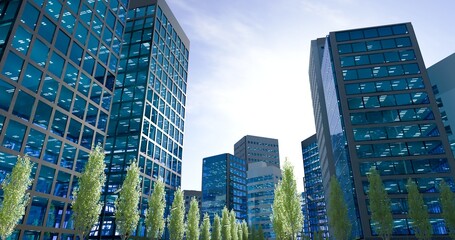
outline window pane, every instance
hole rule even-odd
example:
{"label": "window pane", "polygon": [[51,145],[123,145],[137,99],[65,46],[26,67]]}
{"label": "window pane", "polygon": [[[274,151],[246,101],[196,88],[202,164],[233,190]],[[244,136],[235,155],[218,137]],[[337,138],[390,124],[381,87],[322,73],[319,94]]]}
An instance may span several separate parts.
{"label": "window pane", "polygon": [[68,118],[67,115],[64,114],[57,110],[54,115],[51,131],[52,132],[62,137],[64,135],[67,123]]}
{"label": "window pane", "polygon": [[55,29],[56,28],[55,24],[50,21],[47,17],[43,17],[41,21],[41,25],[40,25],[38,33],[39,33],[41,37],[42,37],[50,43],[52,43],[52,39],[54,35]]}
{"label": "window pane", "polygon": [[27,1],[24,11],[22,15],[21,22],[25,23],[28,26],[32,29],[35,29],[37,20],[39,15],[39,11],[29,3]]}
{"label": "window pane", "polygon": [[38,103],[34,117],[33,123],[38,126],[42,127],[46,130],[49,124],[52,111],[52,108],[48,105],[40,101]]}
{"label": "window pane", "polygon": [[0,109],[2,109],[6,111],[8,111],[11,105],[11,101],[15,90],[15,87],[4,81],[0,79],[0,93],[1,91],[0,98]]}
{"label": "window pane", "polygon": [[30,118],[32,109],[33,109],[35,98],[28,94],[20,90],[13,110],[13,114],[28,121]]}
{"label": "window pane", "polygon": [[63,69],[64,64],[64,60],[60,55],[55,52],[53,52],[49,63],[49,71],[55,75],[59,78],[61,77]]}
{"label": "window pane", "polygon": [[67,87],[62,86],[60,93],[58,104],[61,107],[68,111],[70,111],[71,104],[73,99],[73,92],[66,88]]}
{"label": "window pane", "polygon": [[14,48],[25,55],[27,54],[30,44],[32,36],[30,33],[21,26],[18,26],[12,42],[12,47]]}
{"label": "window pane", "polygon": [[7,64],[3,66],[2,74],[14,81],[18,82],[17,81],[21,72],[22,67],[24,60],[12,52],[9,52],[6,60]]}
{"label": "window pane", "polygon": [[49,76],[46,76],[44,80],[43,85],[41,92],[41,96],[50,101],[53,102],[55,101],[56,95],[57,92],[59,87],[59,83],[56,80]]}
{"label": "window pane", "polygon": [[49,48],[42,42],[38,39],[36,39],[32,47],[30,58],[36,62],[39,65],[43,67],[44,67],[45,63],[46,63],[47,57],[49,53]]}
{"label": "window pane", "polygon": [[23,142],[26,129],[26,126],[23,125],[13,120],[10,120],[2,143],[3,147],[17,151],[20,151]]}

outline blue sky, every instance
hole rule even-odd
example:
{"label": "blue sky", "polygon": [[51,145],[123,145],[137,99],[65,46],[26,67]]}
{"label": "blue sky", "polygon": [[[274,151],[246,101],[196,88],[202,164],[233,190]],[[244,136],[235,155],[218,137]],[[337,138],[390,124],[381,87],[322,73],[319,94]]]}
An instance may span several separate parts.
{"label": "blue sky", "polygon": [[325,36],[332,31],[412,21],[427,68],[455,51],[455,2],[451,0],[437,1],[411,0],[282,0],[278,1],[264,0],[166,0],[191,42],[190,51],[182,176],[182,188],[201,190],[202,158],[223,153],[233,153],[233,144],[246,134],[275,138],[279,140],[281,162],[288,156],[294,167],[299,190],[303,190],[302,181],[303,171],[300,142],[315,133],[314,122],[308,76],[309,49],[311,40]]}

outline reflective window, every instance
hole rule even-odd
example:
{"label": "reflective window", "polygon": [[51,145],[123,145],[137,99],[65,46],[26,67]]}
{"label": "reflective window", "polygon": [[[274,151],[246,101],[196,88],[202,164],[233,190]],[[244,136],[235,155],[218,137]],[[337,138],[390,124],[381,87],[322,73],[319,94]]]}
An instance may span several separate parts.
{"label": "reflective window", "polygon": [[[74,27],[76,24],[76,19],[75,17],[69,10],[65,9],[62,16],[61,21],[61,26],[62,26],[71,34],[73,33]],[[69,6],[71,2],[75,2],[73,1],[66,1]]]}
{"label": "reflective window", "polygon": [[44,143],[45,135],[42,133],[34,129],[31,129],[27,139],[27,143],[25,149],[25,153],[30,156],[38,158],[40,157],[42,149]]}
{"label": "reflective window", "polygon": [[74,42],[73,42],[70,55],[70,59],[75,63],[78,65],[80,65],[82,59],[82,55],[83,51],[81,47],[77,44]]}
{"label": "reflective window", "polygon": [[60,226],[64,210],[64,203],[59,201],[53,200],[49,208],[48,213],[46,225],[48,227],[52,227],[59,228]]}
{"label": "reflective window", "polygon": [[64,64],[64,60],[60,55],[55,52],[53,52],[49,63],[49,68],[48,66],[49,71],[55,75],[59,78],[61,77],[63,69]]}
{"label": "reflective window", "polygon": [[50,194],[51,189],[54,177],[55,169],[53,169],[43,165],[41,165],[41,168],[39,174],[38,181],[36,185],[36,189],[35,190],[39,192]]}
{"label": "reflective window", "polygon": [[74,103],[72,111],[73,114],[78,117],[82,120],[84,116],[87,102],[83,98],[78,95],[76,95],[76,96],[74,99]]}
{"label": "reflective window", "polygon": [[[28,217],[27,220],[27,225],[40,226],[42,225],[44,220],[46,209],[47,209],[48,199],[42,197],[34,196],[32,199]],[[30,231],[29,233],[24,233],[24,238],[29,239],[39,239],[39,233]]]}
{"label": "reflective window", "polygon": [[49,135],[47,143],[46,148],[43,159],[48,162],[56,164],[58,160],[59,153],[61,152],[60,150],[62,143],[61,141],[57,139],[50,136]]}
{"label": "reflective window", "polygon": [[62,87],[59,94],[60,94],[58,104],[59,106],[68,111],[70,111],[70,109],[73,97],[73,92],[64,86],[62,86]]}
{"label": "reflective window", "polygon": [[63,31],[59,30],[56,42],[55,43],[55,47],[59,50],[65,55],[68,53],[68,48],[70,43],[70,39],[67,34],[66,35]]}
{"label": "reflective window", "polygon": [[57,110],[54,115],[51,131],[52,132],[62,137],[64,136],[65,131],[67,123],[68,118],[67,115],[64,114]]}
{"label": "reflective window", "polygon": [[23,13],[22,15],[21,22],[25,23],[26,25],[32,29],[35,29],[37,21],[39,15],[39,11],[29,3],[27,2]]}
{"label": "reflective window", "polygon": [[50,102],[54,102],[56,98],[56,94],[58,91],[59,87],[59,83],[53,78],[49,76],[47,76],[44,78],[43,85],[41,92],[41,96],[50,101]]}
{"label": "reflective window", "polygon": [[78,86],[77,88],[79,92],[86,96],[88,96],[90,88],[91,79],[84,73],[82,73],[80,77]]}
{"label": "reflective window", "polygon": [[26,68],[24,78],[23,76],[22,82],[21,84],[32,91],[37,92],[38,88],[39,85],[41,81],[42,73],[39,69],[35,67],[30,63],[28,63]]}
{"label": "reflective window", "polygon": [[46,46],[43,42],[38,39],[35,39],[35,41],[32,47],[30,58],[43,68],[46,62],[49,52],[49,47]]}
{"label": "reflective window", "polygon": [[60,2],[57,0],[48,0],[46,6],[46,11],[50,16],[54,18],[54,20],[58,20],[62,6]]}
{"label": "reflective window", "polygon": [[76,39],[83,45],[85,45],[85,43],[88,37],[88,31],[86,27],[82,24],[79,22],[77,26],[77,27],[75,35]]}
{"label": "reflective window", "polygon": [[26,120],[30,120],[31,114],[32,109],[33,109],[35,98],[28,94],[20,90],[17,97],[17,102],[16,100],[15,105],[13,110],[13,114],[21,118]]}
{"label": "reflective window", "polygon": [[9,52],[5,62],[9,63],[3,66],[2,74],[9,78],[10,79],[17,82],[18,79],[22,69],[22,67],[24,60],[16,55],[15,53],[11,52]]}
{"label": "reflective window", "polygon": [[5,80],[0,79],[0,92],[3,94],[0,94],[0,109],[2,109],[6,111],[8,111],[11,105],[11,101],[15,90],[15,87],[4,81]]}
{"label": "reflective window", "polygon": [[56,196],[65,198],[68,197],[68,192],[70,183],[70,179],[71,175],[62,171],[59,171],[55,185],[54,191],[53,195]]}
{"label": "reflective window", "polygon": [[71,119],[70,122],[67,132],[66,139],[67,139],[77,144],[78,142],[79,144],[79,138],[81,131],[82,124],[74,119]]}
{"label": "reflective window", "polygon": [[74,88],[76,84],[78,74],[78,70],[72,65],[74,64],[68,63],[66,69],[66,71],[64,77],[64,81],[70,86]]}
{"label": "reflective window", "polygon": [[76,148],[73,146],[69,144],[65,143],[62,153],[62,157],[60,162],[60,166],[64,167],[68,169],[72,169],[73,167],[74,162],[76,154]]}
{"label": "reflective window", "polygon": [[85,126],[82,134],[81,143],[82,146],[88,148],[86,149],[91,149],[91,147],[93,143],[94,130],[91,128],[87,126]]}
{"label": "reflective window", "polygon": [[32,34],[30,33],[21,26],[19,25],[14,36],[12,43],[12,47],[16,49],[18,51],[26,55],[28,51],[32,37]]}
{"label": "reflective window", "polygon": [[47,17],[43,17],[41,21],[41,23],[38,32],[40,35],[42,37],[50,43],[52,43],[52,41],[56,27],[55,24],[50,21]]}

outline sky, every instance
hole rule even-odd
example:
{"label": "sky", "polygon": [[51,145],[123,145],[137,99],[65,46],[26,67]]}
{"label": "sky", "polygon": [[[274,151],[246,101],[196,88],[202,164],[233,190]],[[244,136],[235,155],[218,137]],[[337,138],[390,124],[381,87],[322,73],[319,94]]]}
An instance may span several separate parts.
{"label": "sky", "polygon": [[303,168],[301,142],[315,133],[314,121],[308,73],[308,69],[311,40],[326,36],[330,31],[335,31],[406,22],[412,22],[425,63],[428,67],[455,52],[455,19],[454,15],[455,1],[449,0],[426,1],[422,0],[284,0],[277,1],[266,0],[166,0],[171,9],[190,40],[190,49],[182,174],[182,190],[201,190],[202,158],[225,153],[233,153],[233,145],[245,135],[253,135],[278,139],[281,164],[287,158],[293,165],[299,191],[303,191]]}

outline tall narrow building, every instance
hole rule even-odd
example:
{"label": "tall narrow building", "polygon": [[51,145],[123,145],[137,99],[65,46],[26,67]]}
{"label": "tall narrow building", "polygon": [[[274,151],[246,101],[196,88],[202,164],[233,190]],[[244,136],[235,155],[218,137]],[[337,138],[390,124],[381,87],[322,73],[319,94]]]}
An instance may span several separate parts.
{"label": "tall narrow building", "polygon": [[247,186],[246,163],[243,159],[236,157],[228,153],[208,157],[203,159],[202,176],[202,213],[208,213],[212,221],[216,213],[220,218],[222,211],[225,205],[230,210],[235,210],[237,220],[247,220]]}
{"label": "tall narrow building", "polygon": [[29,191],[31,200],[22,219],[10,239],[72,239],[75,235],[72,222],[71,197],[72,190],[77,184],[77,177],[84,168],[92,145],[99,143],[104,145],[107,134],[107,124],[110,115],[121,45],[126,20],[127,0],[97,1],[82,0],[56,1],[9,0],[0,2],[0,183],[4,180],[5,175],[10,173],[16,162],[17,155],[28,155],[34,163],[34,168],[32,173],[33,183]]}
{"label": "tall narrow building", "polygon": [[238,157],[247,161],[247,164],[255,162],[265,162],[269,165],[280,167],[279,150],[278,141],[277,139],[262,137],[247,135],[242,137],[238,142],[234,144],[234,156]]}
{"label": "tall narrow building", "polygon": [[[141,170],[141,188],[143,193],[140,204],[141,214],[147,209],[147,197],[151,194],[155,181],[160,180],[165,183],[167,202],[167,215],[172,199],[174,190],[181,185],[182,158],[185,114],[189,49],[189,41],[169,7],[164,0],[130,0],[118,74],[115,84],[115,89],[106,144],[106,160],[108,168],[104,199],[105,206],[101,216],[100,224],[94,235],[103,238],[115,236],[114,203],[118,190],[121,186],[129,163],[136,159]],[[141,215],[140,223],[136,235],[141,237],[145,235],[144,215]]]}
{"label": "tall narrow building", "polygon": [[413,236],[412,223],[407,214],[408,210],[406,183],[409,178],[416,182],[428,208],[434,235],[431,239],[442,239],[447,237],[438,197],[438,184],[443,179],[454,187],[455,163],[438,108],[412,25],[408,23],[332,32],[327,37],[311,41],[310,80],[312,88],[313,104],[320,115],[316,115],[317,137],[320,154],[324,189],[328,194],[328,182],[332,175],[338,179],[344,192],[344,198],[348,206],[349,219],[352,224],[352,238],[373,239],[378,236],[370,219],[367,194],[368,189],[367,172],[373,167],[377,169],[382,178],[385,187],[391,199],[393,218],[393,238],[403,238]]}
{"label": "tall narrow building", "polygon": [[320,159],[316,136],[315,134],[301,142],[304,172],[304,186],[305,190],[304,194],[306,206],[305,205],[306,212],[304,213],[308,222],[307,235],[313,238],[315,233],[321,234],[325,238],[329,238],[327,214],[324,191],[322,180],[322,176]]}

